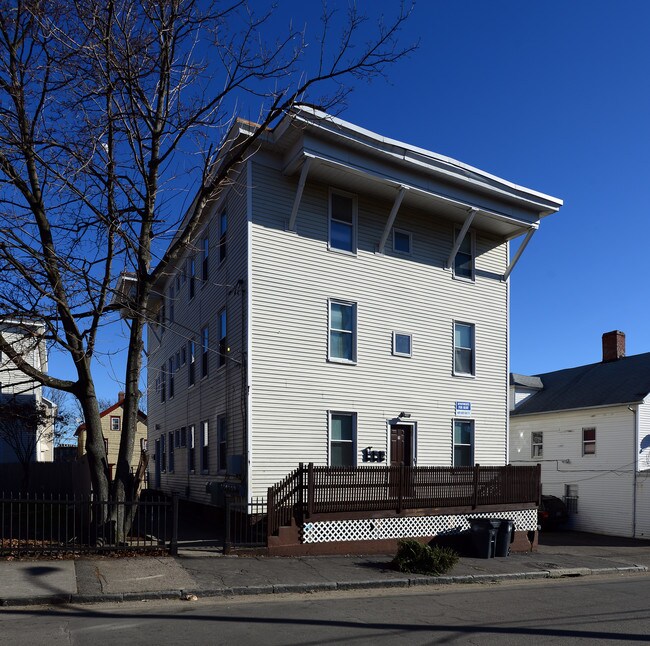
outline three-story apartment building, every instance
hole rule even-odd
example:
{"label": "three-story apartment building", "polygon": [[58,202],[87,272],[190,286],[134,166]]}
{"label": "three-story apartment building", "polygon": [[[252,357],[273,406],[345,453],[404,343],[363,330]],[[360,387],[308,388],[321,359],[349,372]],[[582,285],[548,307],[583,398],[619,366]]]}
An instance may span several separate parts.
{"label": "three-story apartment building", "polygon": [[[298,106],[262,138],[252,154],[235,169],[182,261],[168,268],[156,290],[159,294],[157,322],[149,327],[149,449],[155,451],[150,483],[202,503],[214,500],[206,490],[207,482],[230,481],[247,497],[262,495],[301,462],[329,465],[400,463],[411,465],[504,465],[508,458],[508,368],[509,274],[543,217],[559,210],[561,200],[527,189],[438,154],[383,137],[311,108]],[[240,120],[232,130],[230,140],[251,136],[251,125]],[[524,235],[515,257],[509,258],[509,240]]]}

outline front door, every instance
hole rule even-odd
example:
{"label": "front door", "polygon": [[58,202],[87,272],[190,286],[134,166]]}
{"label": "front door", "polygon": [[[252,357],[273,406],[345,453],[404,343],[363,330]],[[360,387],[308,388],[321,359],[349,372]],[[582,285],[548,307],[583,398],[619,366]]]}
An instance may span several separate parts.
{"label": "front door", "polygon": [[391,426],[390,453],[391,459],[391,466],[396,466],[400,465],[409,466],[413,466],[413,427],[410,425],[395,424]]}

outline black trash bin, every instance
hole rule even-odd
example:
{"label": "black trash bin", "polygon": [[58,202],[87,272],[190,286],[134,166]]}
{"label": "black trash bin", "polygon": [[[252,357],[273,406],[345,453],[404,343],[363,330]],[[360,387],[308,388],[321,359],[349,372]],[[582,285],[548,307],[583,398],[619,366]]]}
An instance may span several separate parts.
{"label": "black trash bin", "polygon": [[470,529],[473,543],[477,556],[481,558],[491,558],[495,556],[498,529],[501,523],[500,519],[489,519],[475,518],[470,520]]}
{"label": "black trash bin", "polygon": [[495,556],[500,557],[508,557],[510,545],[514,540],[514,521],[505,519],[502,519],[497,533]]}

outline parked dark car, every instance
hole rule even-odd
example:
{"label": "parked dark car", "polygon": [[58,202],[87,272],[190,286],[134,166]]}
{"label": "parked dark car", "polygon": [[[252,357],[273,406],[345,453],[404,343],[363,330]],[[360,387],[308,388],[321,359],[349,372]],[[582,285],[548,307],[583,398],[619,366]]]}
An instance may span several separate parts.
{"label": "parked dark car", "polygon": [[543,529],[555,529],[567,522],[569,516],[567,508],[564,502],[558,497],[550,495],[542,495],[541,502],[538,512],[538,521]]}

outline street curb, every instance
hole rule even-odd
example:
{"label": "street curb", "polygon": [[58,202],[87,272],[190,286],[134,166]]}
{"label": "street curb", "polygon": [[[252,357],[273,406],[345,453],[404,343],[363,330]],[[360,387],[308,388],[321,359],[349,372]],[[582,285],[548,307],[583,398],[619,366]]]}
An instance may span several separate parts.
{"label": "street curb", "polygon": [[497,583],[502,581],[569,578],[603,574],[641,572],[648,572],[648,567],[641,565],[598,568],[563,568],[515,573],[463,575],[452,576],[399,578],[382,580],[300,583],[290,584],[269,584],[253,586],[230,587],[207,589],[190,589],[98,594],[66,594],[28,597],[0,598],[0,607],[76,604],[161,600],[182,600],[194,595],[199,598],[271,595],[278,594],[303,594],[320,592],[349,591],[369,589],[413,588],[440,585],[482,583]]}

